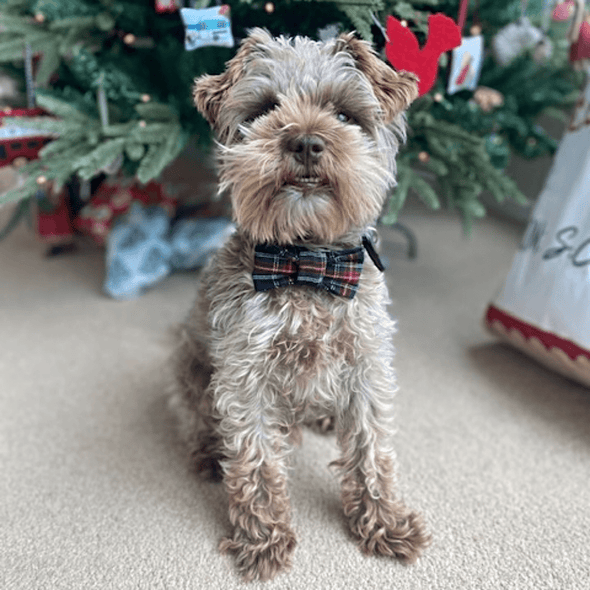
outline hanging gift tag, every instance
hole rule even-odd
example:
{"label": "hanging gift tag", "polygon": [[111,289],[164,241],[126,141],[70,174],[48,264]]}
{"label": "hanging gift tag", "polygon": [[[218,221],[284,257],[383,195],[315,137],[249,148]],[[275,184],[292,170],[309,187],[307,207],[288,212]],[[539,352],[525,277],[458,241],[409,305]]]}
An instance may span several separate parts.
{"label": "hanging gift tag", "polygon": [[[463,90],[473,91],[477,88],[484,57],[484,41],[478,21],[477,13],[479,8],[479,0],[476,0],[476,5],[471,32],[472,36],[462,38],[461,45],[452,50],[447,89],[447,93],[451,95]],[[461,0],[457,22],[460,32],[464,29],[467,19],[470,0]]]}
{"label": "hanging gift tag", "polygon": [[450,72],[447,90],[448,94],[451,95],[462,90],[469,90],[473,91],[477,88],[484,57],[484,41],[482,35],[475,35],[475,36],[463,38],[461,45],[452,51],[452,55]]}
{"label": "hanging gift tag", "polygon": [[185,49],[189,51],[202,47],[209,46],[234,47],[234,41],[231,30],[230,8],[227,4],[215,7],[203,9],[199,9],[181,8],[180,13],[185,29]]}

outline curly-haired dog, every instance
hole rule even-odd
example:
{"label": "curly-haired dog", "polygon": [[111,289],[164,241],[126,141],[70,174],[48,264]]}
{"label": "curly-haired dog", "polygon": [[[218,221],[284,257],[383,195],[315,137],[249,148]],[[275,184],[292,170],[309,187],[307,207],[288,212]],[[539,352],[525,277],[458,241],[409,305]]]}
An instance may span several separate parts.
{"label": "curly-haired dog", "polygon": [[[257,28],[245,40],[223,74],[198,78],[194,90],[196,105],[215,130],[219,141],[220,191],[230,192],[237,230],[203,272],[198,299],[186,323],[175,359],[177,390],[173,401],[197,468],[226,484],[233,534],[221,541],[221,551],[235,553],[239,569],[246,579],[268,579],[289,566],[296,539],[292,528],[287,481],[287,457],[300,424],[333,415],[342,456],[336,463],[342,475],[342,497],[345,515],[364,552],[414,561],[429,541],[420,516],[408,510],[395,496],[391,434],[392,399],[396,390],[391,339],[395,328],[386,311],[388,295],[377,257],[366,238],[381,209],[387,190],[393,185],[398,142],[405,137],[403,111],[417,95],[416,77],[410,73],[396,72],[376,57],[368,45],[349,34],[322,44],[306,38],[275,38]],[[365,260],[363,242],[372,257]]]}

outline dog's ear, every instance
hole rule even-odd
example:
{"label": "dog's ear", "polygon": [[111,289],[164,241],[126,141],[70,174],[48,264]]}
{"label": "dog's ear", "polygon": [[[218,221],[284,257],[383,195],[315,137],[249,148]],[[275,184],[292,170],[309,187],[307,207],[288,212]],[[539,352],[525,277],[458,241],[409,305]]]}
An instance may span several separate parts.
{"label": "dog's ear", "polygon": [[372,84],[374,92],[382,107],[386,123],[390,122],[401,112],[405,110],[418,96],[418,78],[415,74],[404,71],[397,72],[378,57],[367,42],[357,39],[353,33],[341,34],[336,41],[336,51],[346,51],[354,58],[356,66]]}
{"label": "dog's ear", "polygon": [[226,70],[218,75],[204,75],[196,79],[193,88],[193,96],[196,107],[199,111],[211,125],[215,126],[220,109],[227,92],[241,77],[257,46],[268,42],[271,38],[268,32],[263,29],[255,28],[250,33],[242,42],[238,52],[227,64]]}

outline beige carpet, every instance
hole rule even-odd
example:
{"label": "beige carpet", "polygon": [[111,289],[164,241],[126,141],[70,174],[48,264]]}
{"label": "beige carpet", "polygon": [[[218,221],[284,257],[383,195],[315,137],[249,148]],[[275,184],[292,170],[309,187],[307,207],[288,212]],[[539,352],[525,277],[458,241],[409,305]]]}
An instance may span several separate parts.
{"label": "beige carpet", "polygon": [[[458,221],[445,213],[432,214],[417,208],[403,215],[419,239],[419,259],[411,262],[402,256],[397,233],[383,231],[394,314],[400,319],[397,341],[399,380],[397,444],[402,492],[408,503],[424,511],[435,541],[418,565],[405,567],[391,560],[363,557],[347,534],[339,504],[337,484],[326,465],[336,454],[334,439],[307,433],[302,447],[296,452],[291,484],[295,524],[300,538],[291,572],[257,588],[275,589],[516,590],[581,590],[590,587],[590,391],[553,374],[484,333],[479,323],[487,302],[502,282],[522,229],[491,217],[477,226],[472,240],[463,239]],[[10,590],[171,589],[243,589],[230,559],[219,555],[216,544],[229,529],[222,487],[200,481],[189,469],[165,405],[165,368],[169,347],[168,328],[182,319],[192,301],[198,274],[176,274],[136,301],[121,303],[102,296],[103,253],[86,244],[77,254],[45,260],[43,246],[23,227],[0,246],[0,588]]]}

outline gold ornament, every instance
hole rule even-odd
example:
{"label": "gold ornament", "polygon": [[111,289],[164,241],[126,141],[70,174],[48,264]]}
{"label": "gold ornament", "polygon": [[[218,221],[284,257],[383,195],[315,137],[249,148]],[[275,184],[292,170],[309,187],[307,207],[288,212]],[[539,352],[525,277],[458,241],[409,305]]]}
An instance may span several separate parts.
{"label": "gold ornament", "polygon": [[504,103],[504,97],[502,93],[494,89],[482,86],[476,89],[473,98],[480,108],[485,112],[489,112],[498,107],[502,106]]}
{"label": "gold ornament", "polygon": [[26,164],[28,163],[28,159],[25,157],[21,156],[14,159],[12,163],[12,166],[17,169],[22,167]]}

